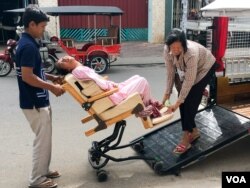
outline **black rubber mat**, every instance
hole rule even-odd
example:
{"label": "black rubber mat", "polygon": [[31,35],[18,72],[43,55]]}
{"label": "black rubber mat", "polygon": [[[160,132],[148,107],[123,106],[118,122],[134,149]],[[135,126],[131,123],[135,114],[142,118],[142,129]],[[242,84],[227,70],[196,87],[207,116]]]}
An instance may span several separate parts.
{"label": "black rubber mat", "polygon": [[[178,143],[182,135],[181,124],[180,120],[178,120],[134,140],[140,139],[143,141],[144,147],[143,152],[138,152],[138,154],[146,157],[150,157],[154,158],[163,162],[163,168],[157,173],[164,174],[175,174],[179,173],[180,169],[185,166],[191,163],[205,158],[206,156],[238,139],[242,138],[249,134],[250,126],[250,120],[247,118],[230,111],[218,106],[214,106],[198,113],[196,117],[196,122],[197,126],[200,130],[201,136],[193,146],[188,152],[182,155],[177,155],[172,152],[175,147]],[[149,164],[153,168],[149,161],[145,161]]]}

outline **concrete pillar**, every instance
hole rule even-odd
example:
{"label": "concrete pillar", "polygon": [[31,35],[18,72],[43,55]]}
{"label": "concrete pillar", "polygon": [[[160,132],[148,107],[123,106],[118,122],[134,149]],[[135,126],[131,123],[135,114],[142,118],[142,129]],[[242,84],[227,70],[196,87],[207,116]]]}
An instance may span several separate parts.
{"label": "concrete pillar", "polygon": [[[50,21],[49,21],[47,26],[46,28],[47,32],[48,30],[49,36],[55,36],[60,37],[60,28],[58,15],[57,17],[53,16],[50,16]],[[38,0],[39,7],[49,7],[58,6],[58,1],[56,0]]]}
{"label": "concrete pillar", "polygon": [[167,37],[169,32],[172,30],[173,26],[173,1],[175,0],[164,0],[166,1],[165,8],[166,12],[165,10],[165,24],[166,22],[165,29],[165,40]]}
{"label": "concrete pillar", "polygon": [[148,42],[153,43],[163,43],[165,39],[165,1],[167,0],[149,0],[148,3]]}

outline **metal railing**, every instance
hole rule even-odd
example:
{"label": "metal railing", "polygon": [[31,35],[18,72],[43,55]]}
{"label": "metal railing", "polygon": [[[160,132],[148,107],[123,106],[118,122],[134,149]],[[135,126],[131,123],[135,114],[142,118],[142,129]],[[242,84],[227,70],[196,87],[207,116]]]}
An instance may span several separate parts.
{"label": "metal railing", "polygon": [[239,82],[246,82],[250,81],[250,57],[233,57],[229,58],[224,58],[225,68],[225,76],[227,76],[229,78],[230,82],[234,83]]}

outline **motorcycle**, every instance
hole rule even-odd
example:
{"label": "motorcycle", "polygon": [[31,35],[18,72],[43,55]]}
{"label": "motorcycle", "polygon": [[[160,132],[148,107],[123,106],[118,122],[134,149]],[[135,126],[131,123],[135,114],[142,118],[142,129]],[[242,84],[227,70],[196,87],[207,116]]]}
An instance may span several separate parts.
{"label": "motorcycle", "polygon": [[[7,42],[7,46],[4,51],[4,53],[1,53],[0,56],[0,77],[3,77],[8,75],[14,68],[15,70],[15,62],[14,57],[15,59],[15,52],[17,43],[18,42],[12,39],[9,39]],[[39,49],[42,61],[42,64],[45,72],[48,73],[53,73],[56,67],[56,62],[58,59],[58,57],[56,55],[56,49],[51,48],[51,49],[46,48],[46,44],[43,44],[44,46]]]}
{"label": "motorcycle", "polygon": [[47,73],[53,73],[56,67],[56,62],[58,59],[57,55],[56,54],[56,49],[54,48],[49,48],[46,46],[50,43],[49,42],[43,41],[41,41],[41,46],[39,50],[40,52],[41,57],[44,70]]}
{"label": "motorcycle", "polygon": [[[13,40],[14,39],[9,39],[7,42],[7,46],[3,53],[0,54],[0,77],[2,77],[7,76],[14,68],[15,70],[15,50],[16,52],[17,41]],[[41,46],[39,50],[41,55],[42,63],[44,70],[47,73],[53,73],[56,67],[56,62],[58,59],[58,57],[56,55],[56,49],[52,48],[48,48],[47,46],[49,43],[44,41],[40,41]]]}
{"label": "motorcycle", "polygon": [[3,54],[0,54],[0,77],[2,77],[6,76],[10,73],[12,69],[15,69],[15,65],[14,58],[15,50],[17,43],[15,40],[11,39],[10,38],[7,42],[7,46]]}
{"label": "motorcycle", "polygon": [[[47,73],[53,73],[56,67],[56,62],[58,59],[57,55],[56,54],[56,49],[48,46],[50,45],[48,44],[52,43],[48,40],[46,39],[49,37],[45,35],[47,35],[47,31],[45,31],[44,34],[43,39],[39,40],[37,40],[37,43],[39,43],[40,47],[39,49],[41,57],[44,70]],[[16,32],[20,39],[22,33],[24,32],[24,27],[22,26],[17,26],[16,31]]]}

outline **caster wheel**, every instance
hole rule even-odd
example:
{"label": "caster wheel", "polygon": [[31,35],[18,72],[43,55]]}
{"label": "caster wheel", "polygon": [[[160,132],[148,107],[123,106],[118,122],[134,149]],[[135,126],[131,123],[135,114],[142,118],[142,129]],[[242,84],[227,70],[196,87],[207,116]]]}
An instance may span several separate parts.
{"label": "caster wheel", "polygon": [[160,174],[161,174],[161,171],[163,167],[163,162],[162,161],[158,161],[153,164],[153,168],[155,172],[155,173]]}
{"label": "caster wheel", "polygon": [[179,169],[175,169],[173,173],[175,176],[180,176],[181,172],[181,170]]}
{"label": "caster wheel", "polygon": [[143,142],[138,142],[140,143],[136,143],[133,147],[138,153],[142,153],[144,149],[144,147]]}
{"label": "caster wheel", "polygon": [[97,177],[99,182],[103,182],[107,180],[108,176],[107,172],[104,170],[100,170],[98,171],[97,172]]}

